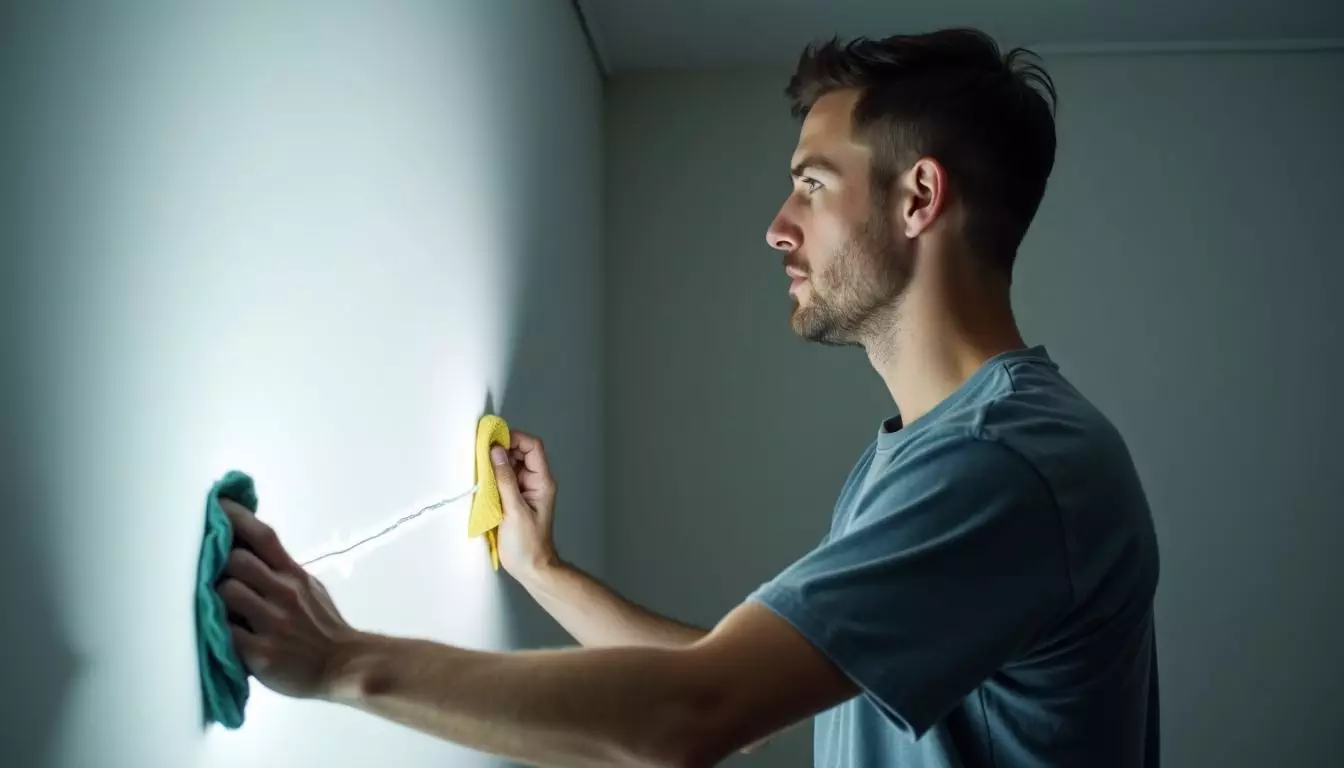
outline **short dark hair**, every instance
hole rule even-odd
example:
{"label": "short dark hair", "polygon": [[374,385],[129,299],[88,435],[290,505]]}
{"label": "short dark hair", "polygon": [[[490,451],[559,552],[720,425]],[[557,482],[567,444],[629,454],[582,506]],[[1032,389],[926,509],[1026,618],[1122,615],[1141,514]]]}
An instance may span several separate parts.
{"label": "short dark hair", "polygon": [[819,98],[834,90],[856,88],[862,91],[852,115],[854,131],[873,148],[873,185],[882,204],[895,178],[921,157],[932,157],[946,168],[953,193],[966,207],[968,238],[974,247],[1010,275],[1017,250],[1040,204],[1054,161],[1056,146],[1054,112],[1057,96],[1053,81],[1032,52],[1018,47],[1003,55],[992,37],[973,29],[948,29],[925,34],[894,36],[879,40],[859,38],[843,43],[839,38],[806,47],[786,91],[796,117],[804,118]]}

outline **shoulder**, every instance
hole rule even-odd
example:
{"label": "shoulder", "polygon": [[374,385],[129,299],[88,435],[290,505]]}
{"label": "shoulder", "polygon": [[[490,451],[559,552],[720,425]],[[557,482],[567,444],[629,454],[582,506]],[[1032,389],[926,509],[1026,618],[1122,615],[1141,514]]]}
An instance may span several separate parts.
{"label": "shoulder", "polygon": [[1071,499],[1071,506],[1100,507],[1117,498],[1134,500],[1139,493],[1137,474],[1128,448],[1117,427],[1052,365],[1020,364],[1005,366],[997,392],[977,404],[975,416],[967,430],[979,440],[1000,446],[1018,457],[1061,498]]}
{"label": "shoulder", "polygon": [[1007,443],[986,438],[963,428],[935,427],[926,430],[884,462],[880,454],[852,516],[856,528],[879,521],[916,539],[922,536],[943,536],[978,519],[1026,515],[1053,518],[1055,503],[1047,482],[1031,461]]}
{"label": "shoulder", "polygon": [[1009,446],[1034,463],[1050,453],[1075,452],[1088,446],[1109,447],[1120,441],[1118,432],[1104,414],[1065,377],[1054,363],[1035,359],[1027,359],[1003,363],[995,373],[992,390],[975,403],[975,416],[971,428],[977,437]]}
{"label": "shoulder", "polygon": [[1013,476],[1035,476],[1050,485],[1081,473],[1088,475],[1105,466],[1126,470],[1131,461],[1122,437],[1110,420],[1065,377],[1054,362],[1043,356],[1018,356],[995,363],[970,391],[966,392],[917,443],[933,457],[954,463],[965,461],[969,469],[988,462]]}

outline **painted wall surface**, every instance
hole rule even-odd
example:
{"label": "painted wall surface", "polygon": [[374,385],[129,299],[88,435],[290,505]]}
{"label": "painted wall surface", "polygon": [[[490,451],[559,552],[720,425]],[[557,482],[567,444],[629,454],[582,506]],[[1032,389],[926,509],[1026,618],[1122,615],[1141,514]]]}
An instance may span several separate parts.
{"label": "painted wall surface", "polygon": [[[0,560],[6,627],[3,763],[20,767],[495,765],[495,761],[339,707],[283,700],[255,684],[243,730],[202,732],[191,607],[205,491],[230,467],[255,476],[265,517],[297,556],[316,554],[472,484],[474,424],[487,406],[547,440],[566,495],[557,533],[565,556],[601,572],[600,81],[569,3],[556,0],[494,2],[140,4],[59,10],[52,4],[8,5],[3,22],[4,281],[5,527]],[[564,637],[504,575],[491,572],[482,540],[467,540],[465,503],[408,525],[384,544],[318,570],[346,617],[361,628],[482,648],[511,648],[560,642]]]}

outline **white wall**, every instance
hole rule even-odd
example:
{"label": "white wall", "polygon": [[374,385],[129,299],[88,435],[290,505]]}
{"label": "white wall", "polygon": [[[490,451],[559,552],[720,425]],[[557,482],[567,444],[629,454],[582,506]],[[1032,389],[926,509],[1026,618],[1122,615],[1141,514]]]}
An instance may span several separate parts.
{"label": "white wall", "polygon": [[[3,18],[5,207],[5,504],[9,531],[0,552],[6,624],[3,763],[22,766],[424,766],[496,764],[405,729],[335,707],[283,700],[254,685],[246,725],[238,732],[201,728],[191,602],[205,491],[228,468],[252,472],[260,488],[261,512],[298,556],[314,553],[472,483],[474,426],[488,400],[515,425],[546,436],[566,493],[558,539],[567,557],[601,571],[600,84],[570,5],[562,0],[366,3],[141,4],[59,11],[51,4],[7,5]],[[560,633],[488,563],[483,541],[465,539],[466,505],[440,511],[346,567],[319,571],[347,617],[362,628],[490,649],[558,642]]]}
{"label": "white wall", "polygon": [[[1337,350],[1344,319],[1337,296],[1344,274],[1338,227],[1344,171],[1344,53],[1063,56],[1047,61],[1061,92],[1059,157],[1046,199],[1020,256],[1015,298],[1028,340],[1046,344],[1070,377],[1116,421],[1134,451],[1155,512],[1164,559],[1158,610],[1165,761],[1178,766],[1324,765],[1336,757],[1334,728],[1344,721],[1338,648],[1344,645],[1344,568],[1335,551],[1344,533],[1337,440],[1344,423],[1331,395],[1344,373]],[[860,352],[811,347],[790,338],[781,258],[765,246],[764,230],[788,190],[787,164],[798,134],[781,93],[789,69],[774,71],[619,76],[609,83],[607,100],[608,374],[608,567],[614,586],[653,608],[708,626],[821,537],[844,474],[893,407]],[[811,766],[808,728],[763,749],[754,765]]]}

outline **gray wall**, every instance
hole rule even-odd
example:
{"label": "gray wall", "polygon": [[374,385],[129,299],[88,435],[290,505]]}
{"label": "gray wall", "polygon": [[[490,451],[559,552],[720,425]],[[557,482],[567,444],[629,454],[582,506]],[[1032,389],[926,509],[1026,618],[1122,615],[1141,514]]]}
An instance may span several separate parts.
{"label": "gray wall", "polygon": [[[558,0],[488,2],[140,4],[58,11],[53,4],[6,5],[0,29],[4,329],[4,536],[0,538],[0,603],[5,608],[0,764],[28,767],[495,765],[495,761],[349,710],[282,699],[256,685],[242,731],[201,730],[192,608],[205,491],[229,468],[255,475],[264,516],[299,557],[314,554],[472,483],[474,425],[488,401],[516,426],[546,435],[568,502],[557,533],[566,556],[601,572],[601,85],[569,3]],[[363,628],[489,649],[555,643],[561,634],[487,562],[483,540],[467,540],[465,504],[409,527],[386,544],[319,571],[348,619]]]}
{"label": "gray wall", "polygon": [[[1060,153],[1045,203],[1021,253],[1015,297],[1024,331],[1032,343],[1045,343],[1070,377],[1114,419],[1129,441],[1154,507],[1164,559],[1158,610],[1165,758],[1170,766],[1324,765],[1336,757],[1334,730],[1344,719],[1337,649],[1344,644],[1344,567],[1337,558],[1344,480],[1335,443],[1344,422],[1330,395],[1341,379],[1338,287],[1344,279],[1338,224],[1344,166],[1344,53],[1061,56],[1047,62],[1061,89]],[[607,102],[607,561],[613,585],[652,608],[709,626],[823,535],[842,478],[893,406],[860,352],[809,347],[790,337],[781,259],[764,244],[764,229],[788,190],[787,163],[798,135],[781,95],[788,70],[630,75],[609,82]],[[810,766],[809,729],[802,728],[766,747],[754,764]]]}

